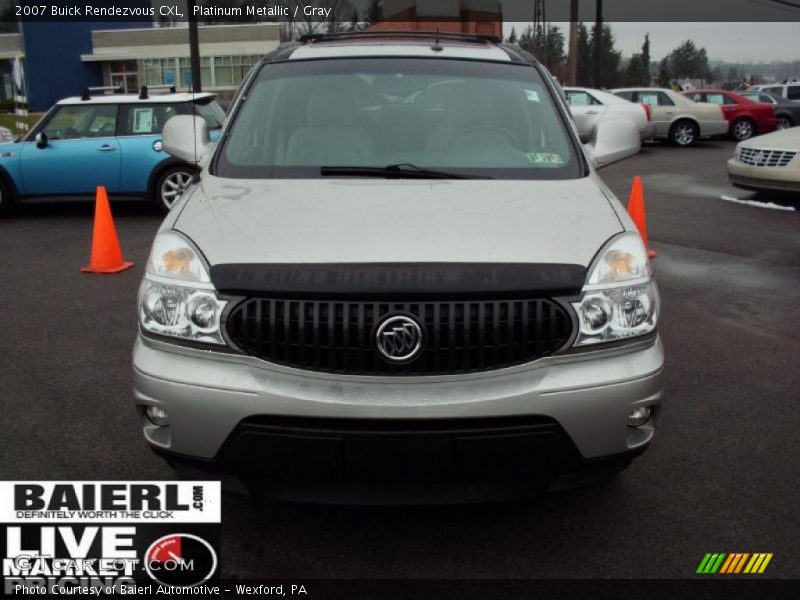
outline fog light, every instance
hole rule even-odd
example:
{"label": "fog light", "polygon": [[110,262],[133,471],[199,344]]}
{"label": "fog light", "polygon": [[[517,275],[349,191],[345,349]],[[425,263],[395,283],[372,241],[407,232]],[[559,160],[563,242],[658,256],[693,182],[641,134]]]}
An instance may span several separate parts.
{"label": "fog light", "polygon": [[639,427],[645,424],[650,419],[652,412],[651,408],[648,406],[640,406],[632,409],[628,416],[628,425],[631,427]]}
{"label": "fog light", "polygon": [[160,407],[156,406],[148,406],[146,410],[146,414],[148,419],[154,424],[158,426],[165,426],[169,424],[169,419],[168,412],[164,409]]}

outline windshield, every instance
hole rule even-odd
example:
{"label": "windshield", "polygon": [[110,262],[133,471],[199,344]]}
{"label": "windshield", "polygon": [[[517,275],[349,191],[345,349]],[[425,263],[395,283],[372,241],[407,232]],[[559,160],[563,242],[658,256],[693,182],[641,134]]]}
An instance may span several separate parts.
{"label": "windshield", "polygon": [[563,122],[538,71],[530,66],[461,60],[396,58],[345,59],[289,62],[266,65],[257,76],[218,151],[214,174],[228,178],[318,177],[337,172],[323,167],[383,167],[407,163],[418,169],[436,169],[466,176],[555,179],[578,178],[582,169]]}

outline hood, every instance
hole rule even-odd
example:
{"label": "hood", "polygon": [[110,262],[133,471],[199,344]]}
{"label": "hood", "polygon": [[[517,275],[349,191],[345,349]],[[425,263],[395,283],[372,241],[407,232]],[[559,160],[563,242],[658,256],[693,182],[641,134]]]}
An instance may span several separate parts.
{"label": "hood", "polygon": [[173,227],[193,240],[212,265],[239,263],[398,263],[408,262],[485,263],[560,263],[588,266],[604,242],[624,228],[594,177],[563,181],[327,179],[284,180],[231,180],[205,175],[176,218]]}
{"label": "hood", "polygon": [[759,149],[786,150],[800,152],[800,126],[791,128],[780,130],[767,134],[751,138],[744,142],[740,143],[740,147]]}

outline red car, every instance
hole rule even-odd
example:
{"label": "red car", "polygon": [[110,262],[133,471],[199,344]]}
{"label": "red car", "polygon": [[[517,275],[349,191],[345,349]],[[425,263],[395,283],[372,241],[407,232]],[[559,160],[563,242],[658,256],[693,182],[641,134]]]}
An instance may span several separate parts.
{"label": "red car", "polygon": [[772,105],[752,101],[734,92],[714,89],[702,89],[698,90],[683,91],[683,94],[690,99],[697,102],[720,105],[723,114],[730,125],[729,134],[738,141],[744,140],[754,136],[768,133],[776,130],[778,121]]}

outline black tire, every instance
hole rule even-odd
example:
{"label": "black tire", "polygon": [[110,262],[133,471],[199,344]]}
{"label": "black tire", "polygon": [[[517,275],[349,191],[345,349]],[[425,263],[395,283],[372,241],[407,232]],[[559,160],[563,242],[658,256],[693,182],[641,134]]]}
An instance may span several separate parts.
{"label": "black tire", "polygon": [[757,131],[755,122],[748,118],[744,117],[733,122],[730,129],[732,137],[737,141],[743,141],[749,139],[755,135]]}
{"label": "black tire", "polygon": [[8,186],[1,176],[0,179],[0,216],[7,215],[11,211],[14,201],[14,199],[11,191],[9,185]]}
{"label": "black tire", "polygon": [[699,137],[699,129],[696,123],[692,121],[684,119],[676,122],[671,127],[669,133],[669,142],[674,145],[681,147],[688,147],[694,144]]}
{"label": "black tire", "polygon": [[794,123],[791,117],[787,115],[780,115],[776,118],[778,118],[778,126],[777,124],[778,129],[784,129],[793,127]]}
{"label": "black tire", "polygon": [[153,192],[153,199],[157,206],[165,213],[169,212],[173,206],[177,203],[185,190],[192,184],[197,173],[196,169],[188,165],[177,165],[166,169],[161,175],[156,182]]}

